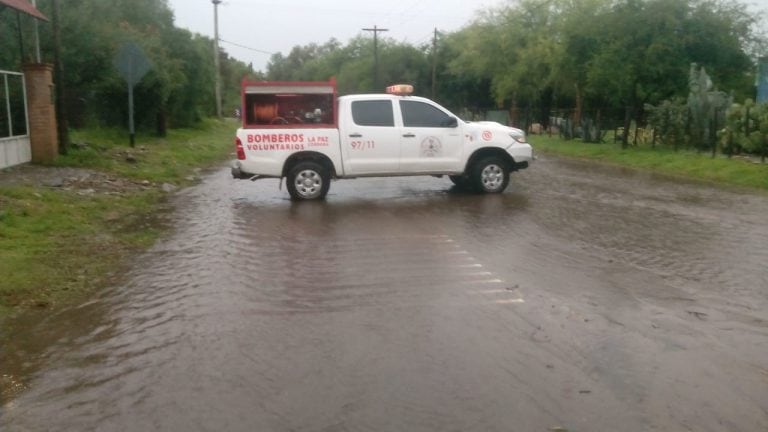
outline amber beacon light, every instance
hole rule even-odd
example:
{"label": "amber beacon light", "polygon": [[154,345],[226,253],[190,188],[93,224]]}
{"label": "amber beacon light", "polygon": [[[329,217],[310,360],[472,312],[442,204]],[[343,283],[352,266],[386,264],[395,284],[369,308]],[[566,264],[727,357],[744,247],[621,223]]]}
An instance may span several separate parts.
{"label": "amber beacon light", "polygon": [[411,95],[415,88],[411,85],[403,84],[398,84],[396,85],[388,86],[386,89],[386,93],[401,96]]}

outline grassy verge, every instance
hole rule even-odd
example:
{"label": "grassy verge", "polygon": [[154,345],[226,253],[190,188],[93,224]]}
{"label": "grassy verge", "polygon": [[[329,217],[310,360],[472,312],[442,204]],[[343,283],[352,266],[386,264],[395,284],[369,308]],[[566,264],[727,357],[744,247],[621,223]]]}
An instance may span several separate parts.
{"label": "grassy verge", "polygon": [[138,137],[136,148],[130,149],[124,132],[104,130],[77,131],[72,134],[72,142],[88,144],[72,148],[67,156],[60,157],[54,164],[58,167],[88,168],[106,174],[110,180],[131,186],[121,191],[106,193],[30,185],[0,186],[0,317],[29,308],[42,308],[84,299],[113,276],[129,254],[144,249],[153,243],[162,230],[155,221],[165,196],[159,186],[162,182],[182,186],[192,183],[195,170],[225,160],[232,151],[232,138],[236,124],[229,122],[210,121],[198,129],[170,131],[166,138]]}
{"label": "grassy verge", "polygon": [[532,145],[537,152],[556,154],[569,157],[593,160],[642,169],[652,170],[656,172],[736,186],[760,189],[768,191],[768,164],[761,164],[741,158],[728,159],[719,155],[714,158],[709,154],[686,151],[675,151],[666,148],[634,147],[622,149],[619,143],[607,143],[597,144],[563,140],[558,137],[531,136]]}
{"label": "grassy verge", "polygon": [[166,138],[148,137],[137,136],[135,148],[128,147],[128,133],[111,129],[78,131],[72,134],[71,141],[82,146],[74,148],[69,154],[58,159],[55,165],[95,169],[133,179],[155,182],[183,183],[184,179],[191,174],[193,169],[221,160],[234,150],[233,139],[237,124],[230,121],[219,122],[210,120],[196,129],[171,130]]}

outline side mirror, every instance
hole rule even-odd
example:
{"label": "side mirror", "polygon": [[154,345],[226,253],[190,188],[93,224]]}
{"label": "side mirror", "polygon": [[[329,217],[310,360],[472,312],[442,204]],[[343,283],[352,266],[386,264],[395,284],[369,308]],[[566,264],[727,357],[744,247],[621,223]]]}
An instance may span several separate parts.
{"label": "side mirror", "polygon": [[443,126],[449,128],[456,128],[458,125],[458,121],[456,117],[450,117],[450,118],[443,122]]}

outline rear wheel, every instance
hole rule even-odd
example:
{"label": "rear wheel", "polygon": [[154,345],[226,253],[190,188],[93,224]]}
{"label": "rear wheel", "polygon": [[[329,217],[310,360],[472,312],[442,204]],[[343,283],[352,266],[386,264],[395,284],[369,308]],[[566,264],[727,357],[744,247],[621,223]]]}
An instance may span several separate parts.
{"label": "rear wheel", "polygon": [[480,160],[473,165],[471,172],[470,179],[474,188],[479,192],[484,193],[501,193],[507,188],[509,181],[509,176],[510,172],[507,163],[503,160],[497,157],[492,156]]}
{"label": "rear wheel", "polygon": [[313,161],[305,161],[297,164],[290,169],[287,178],[287,188],[292,199],[297,200],[308,200],[323,199],[326,195],[329,189],[330,183],[330,176],[329,172],[325,167],[318,163]]}

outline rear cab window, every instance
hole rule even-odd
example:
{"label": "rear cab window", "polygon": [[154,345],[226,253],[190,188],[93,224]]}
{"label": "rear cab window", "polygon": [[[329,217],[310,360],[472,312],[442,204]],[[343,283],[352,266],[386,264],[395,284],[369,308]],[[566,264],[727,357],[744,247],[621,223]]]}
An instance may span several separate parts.
{"label": "rear cab window", "polygon": [[390,127],[395,126],[392,102],[389,100],[360,100],[352,102],[351,107],[352,117],[355,124],[359,126]]}

